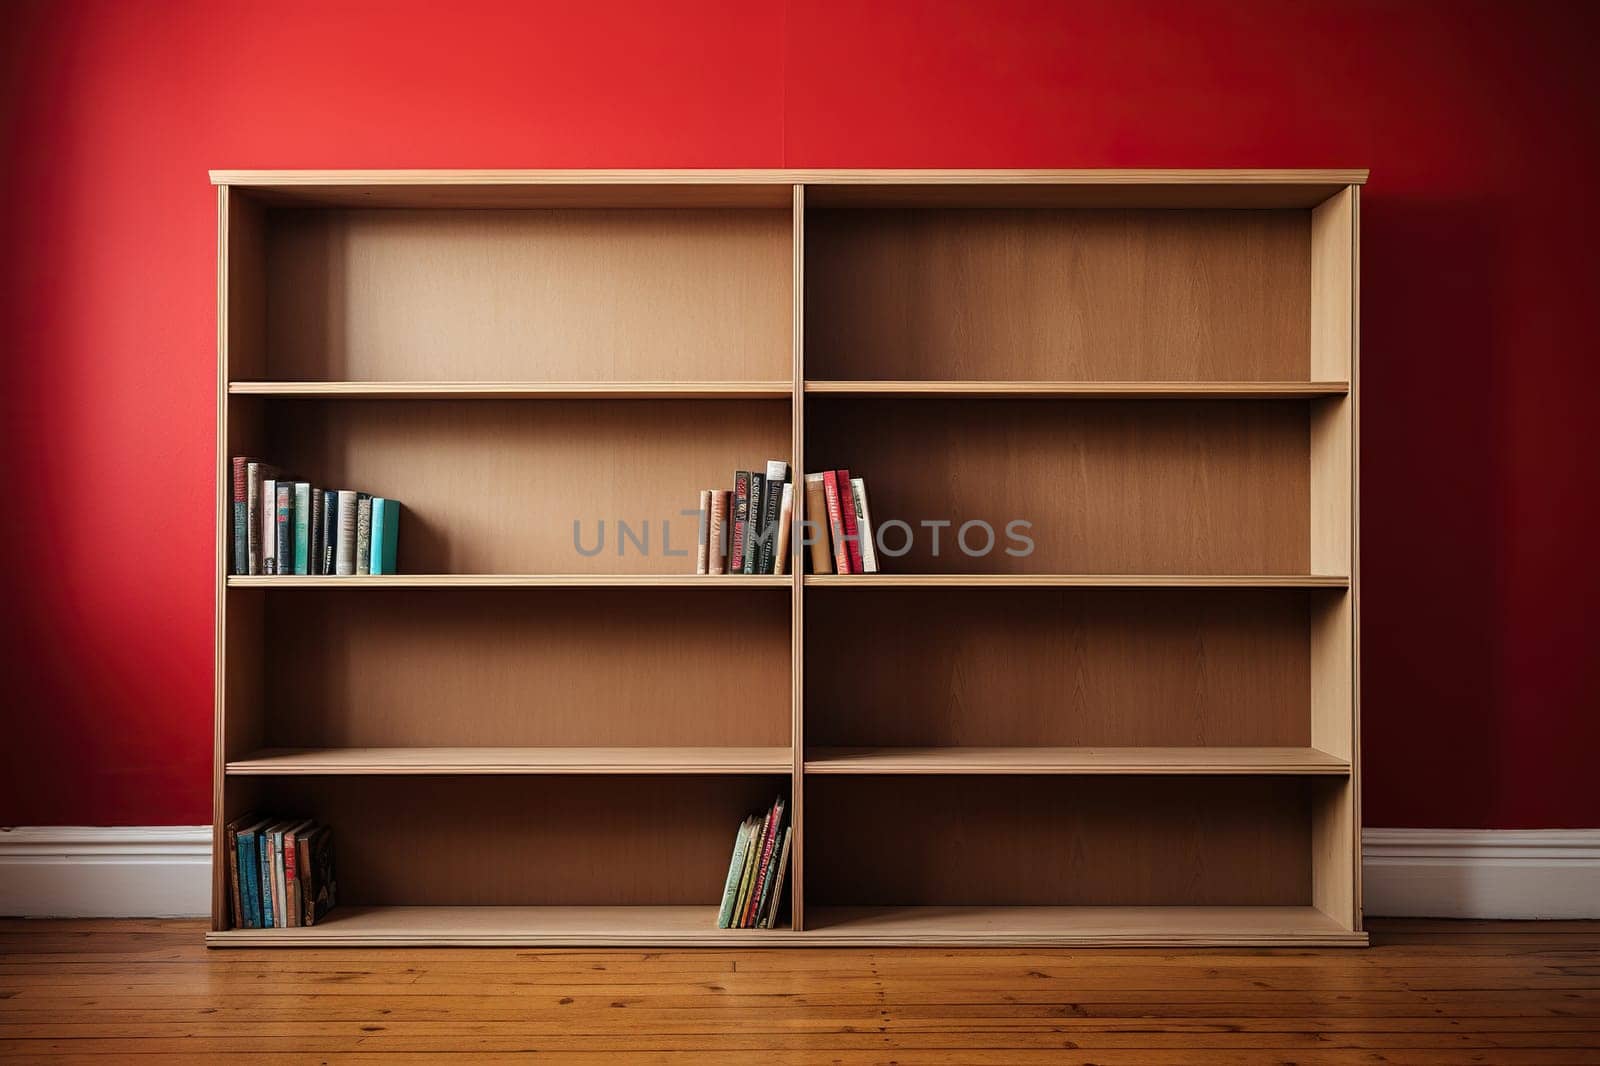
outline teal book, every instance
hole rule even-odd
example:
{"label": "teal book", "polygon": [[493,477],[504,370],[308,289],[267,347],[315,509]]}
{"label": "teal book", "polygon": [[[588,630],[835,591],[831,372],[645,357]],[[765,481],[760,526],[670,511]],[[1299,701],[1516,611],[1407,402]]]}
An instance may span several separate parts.
{"label": "teal book", "polygon": [[396,573],[397,542],[400,505],[396,500],[379,497],[372,499],[370,574],[377,575]]}
{"label": "teal book", "polygon": [[311,519],[312,515],[311,498],[311,486],[306,482],[294,482],[294,557],[293,574],[304,575],[309,574]]}
{"label": "teal book", "polygon": [[738,895],[747,853],[756,823],[754,819],[747,819],[740,826],[736,839],[717,922],[717,928],[730,928],[736,899]]}

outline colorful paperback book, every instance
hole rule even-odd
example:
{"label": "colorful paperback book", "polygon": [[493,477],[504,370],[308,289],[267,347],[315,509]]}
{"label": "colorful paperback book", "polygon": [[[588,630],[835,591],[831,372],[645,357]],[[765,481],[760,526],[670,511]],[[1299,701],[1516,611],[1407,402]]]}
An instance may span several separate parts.
{"label": "colorful paperback book", "polygon": [[263,909],[260,898],[259,855],[259,835],[263,827],[269,824],[270,819],[262,818],[239,830],[238,849],[239,861],[238,872],[244,928],[262,928]]}
{"label": "colorful paperback book", "polygon": [[788,464],[780,460],[769,460],[766,466],[763,484],[762,522],[758,540],[758,555],[757,572],[763,574],[777,574],[776,565],[779,517],[784,489],[788,475]]}
{"label": "colorful paperback book", "polygon": [[276,527],[275,531],[277,571],[280,575],[294,574],[294,482],[281,480],[276,482]]}
{"label": "colorful paperback book", "polygon": [[310,487],[310,508],[308,574],[320,575],[325,572],[322,566],[323,552],[323,503],[324,493],[320,488]]}
{"label": "colorful paperback book", "polygon": [[293,486],[294,492],[294,574],[305,575],[309,574],[311,542],[311,486],[306,482],[294,482]]}
{"label": "colorful paperback book", "polygon": [[823,482],[829,536],[831,543],[835,571],[840,574],[851,574],[851,556],[847,545],[845,529],[843,522],[842,497],[848,495],[848,483],[842,495],[839,488],[838,471],[824,471]]}
{"label": "colorful paperback book", "polygon": [[834,570],[829,534],[829,524],[824,485],[824,474],[805,474],[804,512],[801,527],[811,563],[811,572],[815,574],[832,574]]}
{"label": "colorful paperback book", "polygon": [[337,494],[337,538],[335,552],[335,575],[347,576],[356,574],[356,536],[357,492],[342,489]]}
{"label": "colorful paperback book", "polygon": [[732,512],[729,518],[731,525],[731,533],[728,551],[727,574],[744,574],[745,542],[749,518],[750,496],[750,473],[746,471],[736,471],[731,498]]}
{"label": "colorful paperback book", "polygon": [[730,928],[731,922],[752,830],[753,819],[747,818],[741,825],[738,830],[727,876],[717,923],[718,928]]}
{"label": "colorful paperback book", "polygon": [[836,474],[845,542],[850,562],[849,573],[860,574],[864,572],[864,561],[862,552],[852,489],[852,480],[848,470],[840,469]]}
{"label": "colorful paperback book", "polygon": [[247,473],[249,461],[247,457],[232,457],[231,467],[232,561],[232,574],[244,575],[249,573],[248,541],[248,512]]}
{"label": "colorful paperback book", "polygon": [[335,574],[336,553],[338,538],[338,493],[333,490],[321,490],[322,501],[321,566],[319,573],[326,575]]}
{"label": "colorful paperback book", "polygon": [[752,470],[749,476],[749,502],[743,549],[742,573],[751,575],[759,573],[759,543],[763,520],[764,475]]}
{"label": "colorful paperback book", "polygon": [[274,575],[278,572],[276,562],[277,528],[277,482],[275,478],[267,477],[262,481],[260,505],[261,519],[261,538],[262,574]]}
{"label": "colorful paperback book", "polygon": [[863,478],[851,478],[850,482],[858,535],[858,543],[863,566],[863,573],[871,574],[879,572],[877,555],[864,482]]}
{"label": "colorful paperback book", "polygon": [[399,501],[376,496],[371,503],[371,543],[369,572],[374,575],[396,574],[397,543],[400,508]]}
{"label": "colorful paperback book", "polygon": [[793,524],[793,507],[795,488],[793,483],[785,482],[782,487],[782,492],[780,500],[774,563],[774,574],[781,575],[788,573],[789,558],[791,545],[791,532]]}
{"label": "colorful paperback book", "polygon": [[263,928],[275,928],[273,901],[273,891],[271,837],[270,826],[260,832],[258,842],[258,866],[262,911],[261,919]]}
{"label": "colorful paperback book", "polygon": [[372,506],[372,498],[370,494],[357,492],[356,540],[355,547],[356,575],[370,574]]}
{"label": "colorful paperback book", "polygon": [[262,524],[260,514],[261,484],[265,464],[252,460],[247,462],[246,475],[247,545],[247,574],[256,575],[261,574],[261,536]]}
{"label": "colorful paperback book", "polygon": [[705,575],[709,573],[709,531],[712,490],[706,489],[699,492],[699,504],[697,516],[697,536],[696,575]]}

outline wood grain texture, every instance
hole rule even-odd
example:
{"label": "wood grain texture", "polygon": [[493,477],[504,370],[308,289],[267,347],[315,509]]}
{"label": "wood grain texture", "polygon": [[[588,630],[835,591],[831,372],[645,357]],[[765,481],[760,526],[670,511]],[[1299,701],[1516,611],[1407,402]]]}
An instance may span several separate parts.
{"label": "wood grain texture", "polygon": [[789,371],[791,222],[789,210],[663,211],[316,211],[274,211],[268,227],[268,377],[289,380],[359,380],[624,381],[783,380]]}
{"label": "wood grain texture", "polygon": [[[1393,1063],[1573,1064],[1600,1057],[1600,931],[1594,923],[1388,921],[1373,922],[1371,950],[1225,948],[1157,952],[1078,947],[775,950],[756,933],[694,950],[587,950],[308,948],[294,955],[245,949],[207,952],[195,921],[6,921],[0,930],[0,1055],[19,1061],[71,1061],[93,1055],[213,1060],[232,1054],[310,1061],[343,1054],[417,1062],[455,1057],[502,1063],[540,1053],[550,1058],[631,1058],[727,1066],[777,1060],[976,1066],[1105,1063],[1109,1066],[1289,1062],[1318,1066]],[[1262,930],[1275,927],[1254,913],[1240,916]],[[897,912],[886,920],[915,924],[915,912]]]}
{"label": "wood grain texture", "polygon": [[260,746],[301,747],[789,746],[791,710],[786,673],[790,645],[789,604],[784,596],[664,590],[641,596],[625,589],[548,590],[530,597],[516,590],[330,590],[268,596],[264,646],[265,706],[271,709]]}
{"label": "wood grain texture", "polygon": [[635,776],[434,776],[229,778],[227,788],[243,805],[286,816],[314,816],[334,828],[340,906],[570,906],[697,905],[705,908],[707,927],[714,926],[736,832],[743,817],[765,809],[788,788],[789,774],[784,768],[769,775]]}
{"label": "wood grain texture", "polygon": [[1160,775],[1228,775],[1349,776],[1350,762],[1312,748],[1174,747],[1107,747],[1101,748],[1028,746],[1024,747],[818,748],[807,751],[805,766],[807,774],[1028,775]]}
{"label": "wood grain texture", "polygon": [[807,809],[811,830],[806,892],[811,906],[1304,906],[1311,903],[1310,794],[1332,783],[1273,777],[1225,777],[1203,780],[1152,778],[851,776],[815,777],[808,782]]}
{"label": "wood grain texture", "polygon": [[792,187],[793,234],[792,245],[792,403],[791,414],[792,442],[790,479],[793,485],[791,520],[789,574],[793,583],[791,621],[791,742],[790,878],[789,901],[791,929],[805,929],[804,874],[804,772],[805,717],[804,676],[805,630],[804,626],[806,549],[803,538],[805,453],[805,336],[804,329],[806,188],[798,183]]}
{"label": "wood grain texture", "polygon": [[400,747],[394,748],[262,749],[225,765],[229,776],[488,775],[659,774],[788,774],[793,766],[790,747],[657,747]]}
{"label": "wood grain texture", "polygon": [[1311,593],[1268,591],[977,590],[961,593],[880,590],[872,595],[872,617],[896,620],[875,628],[870,639],[858,639],[862,604],[856,595],[831,592],[808,597],[807,743],[815,747],[1310,747],[1307,612]]}
{"label": "wood grain texture", "polygon": [[[235,400],[233,404],[267,403],[267,455],[319,486],[356,488],[402,501],[399,573],[406,574],[624,574],[693,575],[699,489],[731,485],[734,471],[789,454],[789,403],[782,400],[634,402],[625,404],[580,400],[530,404],[513,400],[411,401]],[[620,537],[619,522],[627,522],[634,539]],[[607,530],[603,548],[596,553],[602,520]],[[575,542],[574,523],[580,523],[581,551]]]}
{"label": "wood grain texture", "polygon": [[871,210],[813,211],[808,215],[806,312],[809,374],[814,378],[1138,381],[1309,381],[1310,224],[1307,212]]}
{"label": "wood grain texture", "polygon": [[371,399],[718,399],[788,399],[793,385],[785,381],[675,381],[585,382],[336,381],[236,381],[228,384],[228,395],[300,398]]}
{"label": "wood grain texture", "polygon": [[866,575],[806,575],[805,585],[832,589],[921,588],[1218,588],[1336,589],[1349,587],[1350,579],[1344,576],[1321,574],[1119,574],[1045,573],[1006,574],[879,574]]}
{"label": "wood grain texture", "polygon": [[788,589],[792,583],[790,577],[765,575],[633,574],[410,574],[342,576],[264,575],[227,578],[229,588],[289,591],[300,589],[330,589],[523,588],[672,588],[713,590],[756,589]]}
{"label": "wood grain texture", "polygon": [[[846,468],[869,483],[883,570],[889,574],[1003,573],[1174,574],[1308,574],[1308,430],[1306,405],[1298,402],[1222,401],[1145,403],[1126,401],[907,400],[834,398],[807,404],[807,459],[815,469]],[[1030,521],[1031,555],[1024,544],[1006,535],[1010,522]],[[981,526],[972,526],[963,552],[959,532],[967,522],[987,522],[993,531],[993,549],[975,557],[989,542]],[[935,549],[934,531],[924,522],[946,522]],[[886,527],[893,519],[909,524],[910,531]]]}
{"label": "wood grain texture", "polygon": [[1291,399],[1346,394],[1349,387],[1346,381],[1133,382],[1109,381],[887,380],[815,380],[804,383],[807,395],[883,396],[904,397],[1042,398],[1175,399],[1213,398],[1222,399]]}

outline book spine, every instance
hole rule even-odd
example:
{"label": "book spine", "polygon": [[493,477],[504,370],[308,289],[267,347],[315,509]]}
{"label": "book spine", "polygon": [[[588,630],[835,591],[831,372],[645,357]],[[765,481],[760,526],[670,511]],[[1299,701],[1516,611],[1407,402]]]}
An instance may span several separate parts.
{"label": "book spine", "polygon": [[702,490],[699,494],[699,504],[696,522],[697,536],[696,575],[705,575],[709,573],[709,536],[710,514],[712,490]]}
{"label": "book spine", "polygon": [[323,490],[322,519],[322,574],[331,575],[336,573],[336,554],[338,538],[338,493],[333,490]]}
{"label": "book spine", "polygon": [[262,572],[261,565],[261,492],[262,464],[253,460],[247,464],[247,483],[246,487],[247,503],[247,574],[258,575]]}
{"label": "book spine", "polygon": [[247,457],[233,457],[231,463],[231,511],[233,520],[232,531],[232,573],[238,575],[248,574],[248,530]]}
{"label": "book spine", "polygon": [[785,807],[783,800],[779,798],[769,813],[767,832],[764,837],[758,864],[756,882],[757,888],[750,903],[745,923],[746,927],[754,927],[764,901],[768,878],[778,838],[782,829]]}
{"label": "book spine", "polygon": [[356,575],[370,575],[372,497],[365,493],[357,493],[357,506],[355,554]]}
{"label": "book spine", "polygon": [[736,471],[732,494],[732,534],[729,547],[727,572],[731,574],[741,574],[745,572],[743,563],[745,551],[745,544],[750,506],[750,473],[746,471]]}
{"label": "book spine", "polygon": [[788,573],[792,526],[794,517],[793,510],[795,487],[793,483],[785,482],[782,487],[782,491],[780,499],[774,563],[774,574],[781,575]]}
{"label": "book spine", "polygon": [[851,574],[849,553],[845,538],[840,496],[836,470],[824,472],[823,480],[829,531],[832,544],[834,569],[840,574]]}
{"label": "book spine", "polygon": [[232,928],[244,928],[240,875],[237,825],[230,825],[226,832],[226,849],[230,887],[229,896]]}
{"label": "book spine", "polygon": [[292,482],[278,481],[276,485],[276,499],[275,556],[278,573],[286,575],[294,573],[294,486]]}
{"label": "book spine", "polygon": [[260,835],[258,848],[259,864],[258,868],[262,910],[262,928],[275,928],[272,892],[270,833],[264,829]]}
{"label": "book spine", "polygon": [[712,490],[711,495],[709,523],[707,534],[708,542],[708,571],[711,575],[727,573],[728,537],[728,513],[731,495],[728,490]]}
{"label": "book spine", "polygon": [[831,551],[823,474],[807,474],[805,478],[805,495],[802,527],[809,542],[808,546],[812,574],[830,574],[834,572],[833,557]]}
{"label": "book spine", "polygon": [[356,555],[356,525],[357,493],[347,490],[340,490],[337,495],[338,502],[337,511],[337,538],[335,562],[335,573],[339,576],[355,575]]}
{"label": "book spine", "polygon": [[240,832],[238,838],[238,872],[240,880],[239,886],[244,928],[259,928],[259,912],[253,890],[255,882],[255,861],[256,838],[254,829],[245,829]]}
{"label": "book spine", "polygon": [[396,573],[399,519],[401,507],[397,500],[386,498],[375,498],[373,502],[372,523],[372,541],[370,573],[377,575],[392,574]]}
{"label": "book spine", "polygon": [[296,904],[297,871],[296,832],[292,829],[283,835],[283,859],[285,890],[287,898],[285,909],[286,924],[290,927],[299,927],[299,910]]}
{"label": "book spine", "polygon": [[287,926],[283,847],[284,826],[280,826],[272,833],[272,848],[275,927],[282,928]]}
{"label": "book spine", "polygon": [[751,865],[749,890],[742,901],[735,922],[738,928],[747,928],[749,924],[749,915],[759,893],[762,858],[773,829],[773,820],[774,810],[769,808],[761,822],[756,841],[754,858]]}
{"label": "book spine", "polygon": [[753,824],[751,838],[741,875],[740,891],[737,897],[733,916],[731,920],[731,928],[742,928],[742,917],[746,908],[752,883],[754,863],[760,847],[760,837],[764,827],[759,818]]}
{"label": "book spine", "polygon": [[852,489],[852,480],[848,471],[841,469],[836,475],[845,543],[850,559],[850,574],[860,574],[865,572]]}
{"label": "book spine", "polygon": [[757,567],[757,572],[763,574],[775,574],[777,533],[782,496],[788,473],[788,463],[778,460],[769,460],[765,469],[762,511],[762,520]]}
{"label": "book spine", "polygon": [[750,831],[750,824],[748,819],[739,826],[725,882],[725,886],[716,927],[724,929],[729,928],[736,898]]}
{"label": "book spine", "polygon": [[335,874],[332,840],[332,830],[326,826],[321,826],[313,839],[311,848],[312,878],[314,897],[311,907],[312,924],[322,919],[337,903],[337,886]]}
{"label": "book spine", "polygon": [[314,896],[311,888],[310,839],[317,830],[313,828],[297,836],[297,866],[300,882],[301,913],[300,918],[302,926],[311,926],[314,921],[313,907],[314,903]]}
{"label": "book spine", "polygon": [[859,550],[862,566],[862,573],[871,574],[879,572],[877,556],[864,481],[862,478],[852,478],[850,482],[857,530],[856,546]]}
{"label": "book spine", "polygon": [[324,494],[320,488],[312,487],[310,491],[309,545],[308,566],[308,574],[319,575],[325,573],[323,565],[324,552],[323,547],[324,525],[323,516]]}
{"label": "book spine", "polygon": [[294,482],[293,486],[294,492],[294,574],[305,575],[309,574],[310,549],[310,505],[311,487],[307,482]]}
{"label": "book spine", "polygon": [[743,545],[743,574],[752,575],[759,573],[759,543],[762,526],[763,491],[764,479],[762,474],[752,470],[749,475],[749,495],[748,512]]}
{"label": "book spine", "polygon": [[781,900],[784,880],[788,863],[792,829],[792,825],[785,828],[781,850],[776,866],[776,874],[771,895],[761,927],[769,929],[775,927],[777,907]]}
{"label": "book spine", "polygon": [[266,575],[276,575],[277,504],[276,479],[265,476],[262,483],[261,509],[262,523],[261,535],[262,573]]}

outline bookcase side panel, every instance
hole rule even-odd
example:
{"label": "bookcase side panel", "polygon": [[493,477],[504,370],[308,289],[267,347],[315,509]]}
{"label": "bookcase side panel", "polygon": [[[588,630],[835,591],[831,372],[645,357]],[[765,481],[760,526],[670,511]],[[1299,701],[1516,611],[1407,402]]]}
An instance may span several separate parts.
{"label": "bookcase side panel", "polygon": [[797,183],[792,190],[792,294],[791,311],[792,378],[791,435],[793,502],[791,518],[789,572],[793,577],[791,624],[791,745],[792,749],[791,794],[792,811],[790,821],[792,835],[789,884],[791,929],[804,930],[804,785],[805,720],[804,669],[806,638],[804,623],[806,553],[803,541],[805,450],[805,361],[804,342],[805,256],[804,252],[806,187]]}

